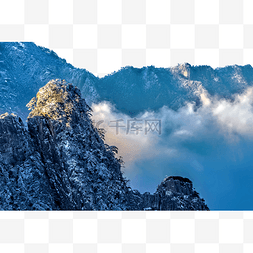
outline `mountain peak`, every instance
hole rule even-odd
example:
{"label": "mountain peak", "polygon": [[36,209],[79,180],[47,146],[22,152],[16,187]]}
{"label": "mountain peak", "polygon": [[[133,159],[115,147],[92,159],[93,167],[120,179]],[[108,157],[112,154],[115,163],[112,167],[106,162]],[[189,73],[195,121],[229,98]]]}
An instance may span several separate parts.
{"label": "mountain peak", "polygon": [[183,63],[178,65],[185,68],[190,68],[191,66],[192,65],[186,62]]}
{"label": "mountain peak", "polygon": [[81,98],[81,93],[79,89],[75,87],[70,83],[67,84],[65,80],[56,79],[48,82],[44,87],[40,88],[38,94],[26,105],[31,111],[28,117],[29,118],[36,116],[43,116],[50,119],[54,120],[58,120],[62,121],[63,119],[70,120],[73,114],[77,112],[83,114],[90,110],[90,109],[85,102],[85,100]]}
{"label": "mountain peak", "polygon": [[188,63],[182,63],[184,64],[179,64],[175,67],[170,69],[172,69],[172,72],[176,72],[181,74],[182,75],[186,78],[189,78],[190,76],[190,71],[192,66]]}
{"label": "mountain peak", "polygon": [[168,176],[170,177],[165,178],[162,183],[158,186],[158,190],[164,189],[163,190],[163,191],[180,192],[180,193],[189,194],[193,192],[192,186],[192,182],[188,178],[184,178],[180,176]]}
{"label": "mountain peak", "polygon": [[178,180],[183,182],[192,183],[192,181],[187,178],[186,178],[179,176],[171,176],[167,177],[162,181],[166,182],[170,180]]}

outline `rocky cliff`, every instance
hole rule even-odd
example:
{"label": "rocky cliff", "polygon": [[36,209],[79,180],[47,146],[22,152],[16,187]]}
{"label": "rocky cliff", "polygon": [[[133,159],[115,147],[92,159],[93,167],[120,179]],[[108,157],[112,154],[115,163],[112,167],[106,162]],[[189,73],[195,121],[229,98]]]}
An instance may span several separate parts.
{"label": "rocky cliff", "polygon": [[205,203],[204,199],[200,198],[198,193],[193,189],[193,184],[188,178],[184,178],[179,176],[169,176],[171,177],[166,177],[163,181],[158,187],[154,194],[147,192],[141,195],[138,191],[134,191],[135,198],[135,202],[138,206],[138,209],[143,210],[210,210]]}
{"label": "rocky cliff", "polygon": [[154,194],[147,193],[141,194],[137,191],[130,188],[121,171],[121,160],[115,156],[115,149],[105,144],[102,138],[90,119],[91,110],[82,97],[79,88],[60,80],[52,80],[39,90],[36,96],[29,102],[28,106],[31,111],[27,120],[27,127],[25,127],[21,119],[16,115],[7,113],[0,116],[0,210],[7,210],[209,210],[205,203],[193,189],[191,180],[179,177],[168,177],[160,184]]}

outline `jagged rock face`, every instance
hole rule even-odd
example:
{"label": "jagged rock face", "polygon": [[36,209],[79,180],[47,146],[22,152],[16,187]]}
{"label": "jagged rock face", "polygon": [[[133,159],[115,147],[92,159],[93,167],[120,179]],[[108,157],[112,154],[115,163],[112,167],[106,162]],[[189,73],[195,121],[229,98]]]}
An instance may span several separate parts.
{"label": "jagged rock face", "polygon": [[210,210],[205,203],[204,199],[201,199],[198,194],[193,188],[192,182],[189,179],[178,176],[171,176],[164,179],[163,181],[158,187],[155,193],[151,194],[147,192],[141,195],[137,192],[135,192],[136,203],[138,203],[139,208],[143,210]]}
{"label": "jagged rock face", "polygon": [[202,210],[208,209],[199,198],[197,193],[192,190],[192,184],[188,179],[167,178],[158,188],[155,194],[146,193],[141,194],[127,186],[127,181],[121,174],[121,160],[115,157],[115,147],[107,146],[90,119],[91,110],[82,97],[80,91],[72,85],[60,80],[52,80],[38,92],[36,97],[31,100],[28,106],[31,110],[28,119],[28,129],[26,129],[20,118],[14,115],[3,114],[0,118],[0,193],[0,209],[5,210],[104,210]]}
{"label": "jagged rock face", "polygon": [[49,210],[57,208],[54,202],[54,192],[50,189],[48,180],[44,166],[41,160],[40,154],[34,150],[29,135],[20,118],[15,115],[10,115],[6,113],[6,114],[0,116],[0,210]]}
{"label": "jagged rock face", "polygon": [[39,90],[36,98],[30,104],[33,108],[28,118],[28,128],[34,142],[34,145],[41,156],[50,176],[50,182],[52,186],[59,194],[60,209],[89,209],[93,210],[108,209],[127,209],[127,205],[125,198],[128,192],[120,170],[120,165],[112,152],[106,149],[103,141],[93,126],[89,117],[90,109],[82,98],[79,90],[70,84],[58,80],[50,82],[44,87]]}
{"label": "jagged rock face", "polygon": [[192,182],[189,179],[180,177],[171,177],[173,176],[166,178],[159,186],[157,190],[158,192],[166,190],[166,194],[168,195],[177,193],[187,195],[192,194],[193,190]]}
{"label": "jagged rock face", "polygon": [[154,206],[159,210],[209,210],[205,203],[204,199],[201,199],[198,194],[193,188],[192,182],[189,179],[180,177],[179,176],[175,177],[171,176],[164,179],[164,180],[158,187],[155,195],[158,200],[158,206]]}
{"label": "jagged rock face", "polygon": [[10,115],[6,113],[0,116],[0,130],[1,134],[0,139],[0,150],[1,162],[6,165],[10,164],[14,164],[18,162],[21,162],[25,160],[25,153],[29,150],[28,145],[27,137],[27,133],[24,128],[24,126],[21,120],[21,119],[14,115],[15,114]]}

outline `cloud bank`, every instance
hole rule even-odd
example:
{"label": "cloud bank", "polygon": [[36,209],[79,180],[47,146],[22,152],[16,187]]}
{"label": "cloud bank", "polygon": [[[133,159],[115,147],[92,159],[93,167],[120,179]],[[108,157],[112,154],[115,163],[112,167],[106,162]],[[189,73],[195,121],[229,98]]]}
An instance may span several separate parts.
{"label": "cloud bank", "polygon": [[[203,89],[198,92],[202,104],[198,107],[193,103],[188,103],[176,112],[165,106],[156,112],[148,111],[139,114],[135,120],[142,124],[142,132],[131,131],[127,132],[127,122],[133,123],[134,119],[118,111],[108,102],[103,102],[99,104],[93,104],[93,120],[106,130],[105,139],[106,144],[117,146],[122,157],[125,162],[125,174],[131,181],[132,186],[142,191],[154,191],[158,183],[167,175],[179,175],[188,177],[193,181],[196,188],[205,199],[212,209],[226,209],[225,204],[229,209],[252,208],[248,203],[246,196],[250,195],[251,190],[249,184],[253,174],[251,170],[253,141],[253,88],[248,88],[241,94],[234,95],[233,99],[218,98],[211,96]],[[144,125],[145,120],[156,119],[161,121],[161,135],[157,131],[145,133]],[[119,127],[116,135],[116,120],[120,120],[119,125],[124,127]],[[245,198],[240,198],[238,194],[244,194]],[[240,177],[244,179],[239,181]]]}

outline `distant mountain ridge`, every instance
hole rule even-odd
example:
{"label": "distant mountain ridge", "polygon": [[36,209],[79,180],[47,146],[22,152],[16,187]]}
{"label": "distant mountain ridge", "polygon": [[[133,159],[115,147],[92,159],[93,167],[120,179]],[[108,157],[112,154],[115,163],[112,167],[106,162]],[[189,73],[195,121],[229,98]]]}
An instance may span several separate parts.
{"label": "distant mountain ridge", "polygon": [[28,104],[31,111],[27,119],[28,123],[27,129],[20,118],[14,114],[7,113],[0,115],[0,210],[209,210],[205,202],[194,189],[190,180],[182,177],[167,177],[158,187],[154,194],[146,193],[142,194],[128,186],[127,181],[123,176],[121,170],[121,159],[115,157],[115,152],[113,148],[105,144],[99,133],[90,120],[91,110],[82,97],[79,88],[60,80],[52,80],[46,84]]}
{"label": "distant mountain ridge", "polygon": [[69,64],[63,59],[59,58],[52,50],[37,46],[33,43],[27,42],[22,43],[14,42],[1,42],[0,45],[0,113],[10,112],[8,113],[16,113],[21,116],[22,119],[26,119],[28,115],[28,111],[25,105],[29,102],[31,98],[35,96],[39,88],[45,85],[50,80],[58,78],[64,79],[75,84],[76,86],[80,87],[84,84],[83,91],[86,95],[87,100],[89,103],[89,94],[92,94],[92,99],[95,99],[97,95],[90,90],[88,84],[96,82],[97,78],[93,75],[83,69],[78,69]]}
{"label": "distant mountain ridge", "polygon": [[253,69],[251,65],[241,66],[237,65],[214,69],[208,66],[192,66],[186,63],[170,68],[155,68],[154,66],[139,68],[125,67],[120,70],[102,78],[98,78],[84,69],[78,69],[69,64],[64,60],[60,58],[51,50],[37,46],[34,43],[0,42],[0,113],[13,112],[19,114],[24,121],[29,113],[25,106],[36,93],[39,88],[52,79],[60,78],[72,83],[80,89],[82,94],[85,98],[88,105],[104,101],[108,101],[115,105],[116,109],[131,116],[135,116],[139,113],[148,110],[156,110],[165,105],[172,109],[176,110],[187,102],[194,101],[197,106],[200,102],[200,93],[206,91],[208,94],[231,99],[233,94],[242,92],[245,88],[253,85]]}

